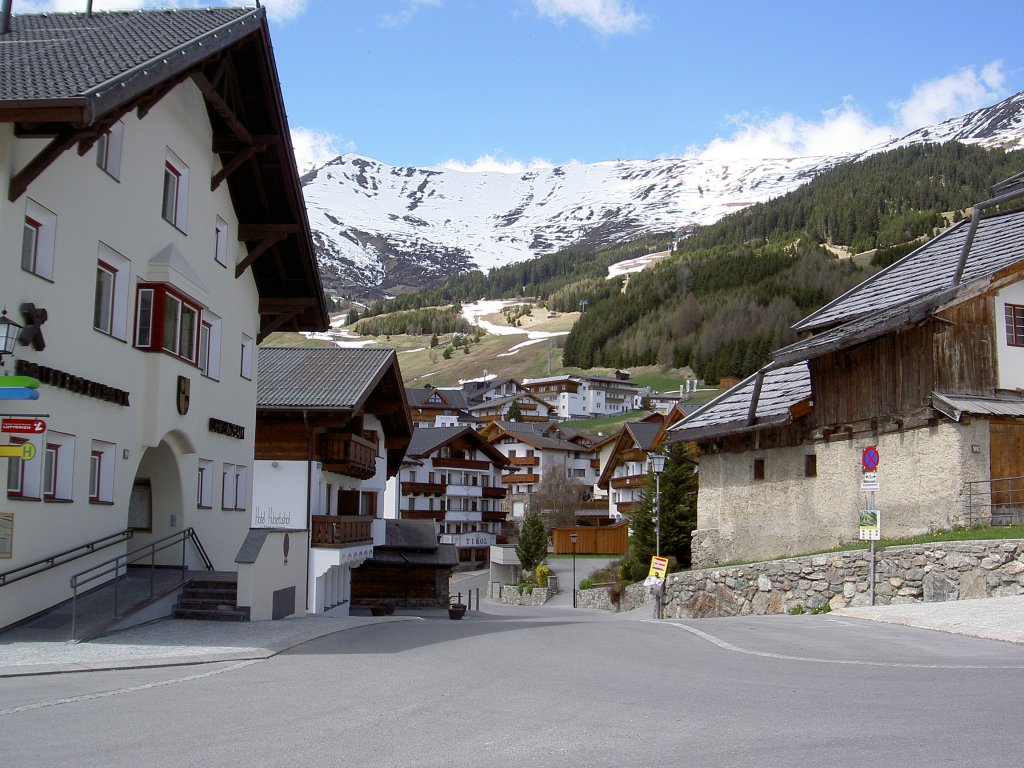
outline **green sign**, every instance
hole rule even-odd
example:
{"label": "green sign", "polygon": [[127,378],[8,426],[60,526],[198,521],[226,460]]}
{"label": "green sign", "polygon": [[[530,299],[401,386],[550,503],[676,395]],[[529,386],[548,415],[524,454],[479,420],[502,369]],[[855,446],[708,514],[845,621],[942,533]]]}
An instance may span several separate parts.
{"label": "green sign", "polygon": [[15,375],[16,376],[0,376],[0,388],[19,388],[38,389],[40,383],[38,379],[32,377]]}

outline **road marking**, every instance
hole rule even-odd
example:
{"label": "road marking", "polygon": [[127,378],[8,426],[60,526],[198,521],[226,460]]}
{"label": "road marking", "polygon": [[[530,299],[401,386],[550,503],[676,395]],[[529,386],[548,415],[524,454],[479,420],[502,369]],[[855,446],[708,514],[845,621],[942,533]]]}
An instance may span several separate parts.
{"label": "road marking", "polygon": [[0,716],[4,716],[28,711],[84,701],[98,699],[177,684],[210,677],[258,663],[261,659],[242,661],[220,669],[183,677],[108,691],[87,694],[0,710]]}
{"label": "road marking", "polygon": [[798,656],[752,650],[739,647],[693,627],[673,622],[643,620],[646,622],[676,627],[699,637],[726,651],[781,660],[817,663],[877,667],[965,670],[983,670],[1024,669],[1024,664],[1014,665],[966,665],[887,662],[834,659]]}

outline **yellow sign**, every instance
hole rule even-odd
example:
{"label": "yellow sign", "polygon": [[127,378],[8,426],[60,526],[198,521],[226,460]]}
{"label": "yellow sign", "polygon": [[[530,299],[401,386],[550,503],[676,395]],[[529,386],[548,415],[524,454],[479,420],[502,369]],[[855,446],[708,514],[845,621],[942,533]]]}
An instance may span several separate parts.
{"label": "yellow sign", "polygon": [[22,444],[8,445],[0,445],[0,457],[16,458],[20,458],[24,460],[30,460],[34,458],[36,454],[35,446],[31,443],[27,442]]}
{"label": "yellow sign", "polygon": [[662,579],[666,578],[668,563],[668,559],[663,557],[654,556],[652,559],[649,574]]}

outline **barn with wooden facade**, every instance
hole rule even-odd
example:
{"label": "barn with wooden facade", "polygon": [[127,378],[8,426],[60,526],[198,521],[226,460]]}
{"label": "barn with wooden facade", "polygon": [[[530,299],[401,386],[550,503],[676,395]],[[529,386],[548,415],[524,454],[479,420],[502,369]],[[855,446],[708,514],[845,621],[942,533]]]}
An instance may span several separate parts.
{"label": "barn with wooden facade", "polygon": [[1024,503],[1024,232],[1024,210],[1008,210],[1024,193],[1019,176],[999,187],[992,199],[976,205],[973,215],[793,326],[807,337],[774,353],[770,364],[674,426],[671,439],[697,442],[701,453],[697,528],[692,536],[695,566],[770,558],[818,550],[859,539],[859,510],[868,508],[860,456],[868,445],[878,448],[876,507],[881,511],[882,535],[895,538],[963,524],[1017,521]]}

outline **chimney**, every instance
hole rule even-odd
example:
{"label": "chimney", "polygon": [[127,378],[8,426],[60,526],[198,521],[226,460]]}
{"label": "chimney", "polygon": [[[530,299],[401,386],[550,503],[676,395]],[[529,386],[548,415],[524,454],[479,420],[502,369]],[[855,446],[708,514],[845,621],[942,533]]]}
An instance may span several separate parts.
{"label": "chimney", "polygon": [[9,33],[12,10],[12,4],[13,0],[2,0],[2,5],[0,5],[0,36]]}

